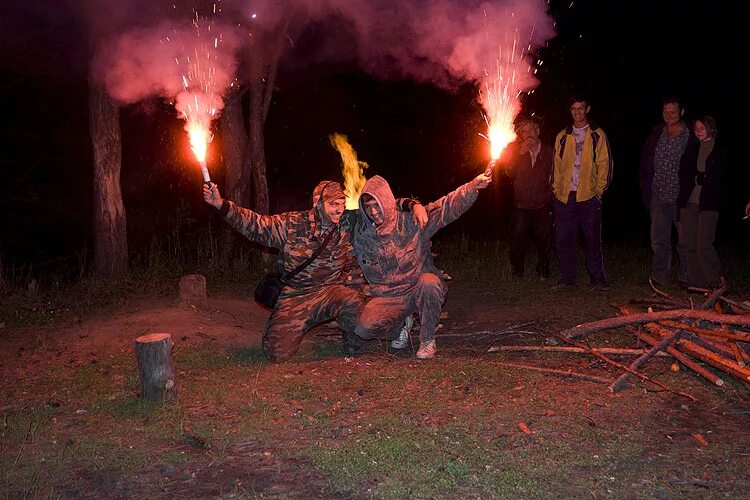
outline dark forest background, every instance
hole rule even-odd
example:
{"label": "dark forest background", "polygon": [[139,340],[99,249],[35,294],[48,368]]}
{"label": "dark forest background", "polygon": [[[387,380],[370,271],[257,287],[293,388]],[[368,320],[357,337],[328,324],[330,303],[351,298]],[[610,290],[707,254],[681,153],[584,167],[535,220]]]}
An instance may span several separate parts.
{"label": "dark forest background", "polygon": [[[607,245],[648,246],[648,216],[639,199],[637,174],[640,149],[650,129],[661,121],[661,98],[674,94],[685,100],[688,120],[706,111],[718,117],[721,139],[731,147],[733,160],[726,208],[720,216],[719,246],[733,252],[746,252],[750,222],[741,220],[750,189],[743,142],[746,81],[742,75],[747,44],[740,25],[739,2],[600,2],[550,2],[558,34],[540,53],[539,87],[524,100],[524,112],[541,118],[543,140],[550,141],[569,120],[565,99],[572,91],[590,95],[592,115],[609,136],[614,157],[614,180],[604,199],[604,238]],[[318,45],[330,43],[330,25],[319,23],[308,27],[282,60],[265,130],[271,213],[308,208],[311,189],[321,179],[341,179],[339,158],[327,139],[333,131],[346,134],[362,160],[371,164],[365,175],[381,174],[390,181],[397,195],[410,195],[429,202],[481,172],[487,150],[478,134],[485,128],[472,83],[452,92],[407,81],[381,81],[363,74],[354,64],[312,65],[305,62]],[[88,126],[85,32],[72,15],[61,14],[57,24],[34,25],[33,44],[6,36],[0,51],[0,92],[3,124],[0,134],[0,256],[6,275],[12,270],[34,273],[79,266],[90,255],[92,234],[92,157]],[[130,253],[136,257],[160,239],[171,235],[187,242],[218,223],[202,200],[200,172],[189,151],[181,123],[168,103],[154,99],[121,110],[123,147],[122,180]],[[506,186],[499,181],[462,220],[445,232],[477,239],[504,239],[509,199]],[[215,181],[222,183],[221,130],[217,130],[208,163]]]}

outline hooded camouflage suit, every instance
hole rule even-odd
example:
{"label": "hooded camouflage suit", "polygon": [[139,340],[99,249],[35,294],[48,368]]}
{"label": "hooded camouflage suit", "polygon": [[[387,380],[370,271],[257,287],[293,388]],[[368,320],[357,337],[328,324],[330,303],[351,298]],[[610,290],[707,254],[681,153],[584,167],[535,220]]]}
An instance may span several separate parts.
{"label": "hooded camouflage suit", "polygon": [[394,196],[387,182],[382,177],[374,176],[366,182],[361,195],[367,194],[377,200],[384,217],[384,222],[376,227],[365,213],[360,196],[360,213],[358,217],[345,220],[352,232],[352,245],[373,297],[362,309],[355,330],[358,337],[365,339],[376,337],[395,338],[402,326],[407,315],[418,312],[420,316],[420,341],[425,342],[433,340],[446,292],[446,286],[441,278],[442,274],[433,264],[431,250],[431,237],[440,229],[459,217],[473,205],[479,193],[474,180],[464,185],[427,206],[428,222],[425,228],[421,229],[409,214],[397,211]]}
{"label": "hooded camouflage suit", "polygon": [[349,233],[329,224],[324,228],[323,192],[333,181],[325,181],[318,184],[312,193],[313,208],[307,211],[291,212],[274,215],[262,215],[228,201],[223,205],[220,212],[228,223],[245,237],[260,244],[279,249],[278,259],[279,269],[284,273],[290,272],[307,259],[323,242],[328,230],[336,231],[326,247],[314,261],[289,280],[269,318],[263,336],[263,350],[273,361],[284,361],[294,354],[307,331],[317,324],[335,319],[341,329],[345,339],[351,336],[362,301],[359,292],[342,285],[344,269],[351,247]]}

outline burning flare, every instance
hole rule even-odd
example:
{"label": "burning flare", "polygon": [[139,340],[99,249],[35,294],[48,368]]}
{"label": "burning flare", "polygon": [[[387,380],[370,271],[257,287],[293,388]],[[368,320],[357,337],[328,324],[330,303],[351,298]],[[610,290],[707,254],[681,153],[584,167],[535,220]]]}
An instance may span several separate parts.
{"label": "burning flare", "polygon": [[342,172],[344,179],[344,190],[346,197],[346,209],[358,209],[358,200],[366,180],[362,170],[368,166],[366,162],[358,161],[356,152],[349,143],[345,135],[335,133],[329,136],[332,146],[340,153],[342,160]]}
{"label": "burning flare", "polygon": [[[212,33],[213,21],[212,17],[202,18],[196,10],[193,22],[194,29],[193,38],[188,40],[191,44],[186,44],[185,48],[192,46],[192,51],[186,50],[184,55],[175,58],[181,78],[182,90],[176,97],[175,106],[180,118],[185,120],[185,129],[188,134],[190,146],[201,167],[204,183],[210,183],[210,178],[206,163],[208,144],[212,141],[211,124],[218,116],[224,105],[221,93],[227,88],[226,71],[220,68],[222,78],[221,82],[216,79],[217,68],[221,63],[221,53],[219,48],[223,40],[222,33]],[[216,3],[212,13],[216,16]]]}
{"label": "burning flare", "polygon": [[186,128],[188,133],[191,149],[199,162],[203,165],[206,161],[207,147],[212,138],[210,132],[197,123],[187,123]]}
{"label": "burning flare", "polygon": [[[528,60],[534,46],[534,33],[536,26],[535,22],[531,25],[527,43],[521,43],[521,24],[517,24],[515,28],[506,31],[502,40],[499,40],[494,71],[485,70],[484,77],[480,78],[480,92],[479,99],[485,111],[484,118],[488,128],[486,135],[481,134],[490,144],[490,155],[492,160],[497,160],[508,145],[516,139],[513,122],[521,107],[520,96],[526,91],[532,92],[537,82],[534,76],[536,72]],[[519,19],[511,12],[510,19]]]}
{"label": "burning flare", "polygon": [[517,99],[518,95],[511,95],[511,89],[515,87],[515,69],[509,65],[503,66],[498,59],[496,74],[492,75],[487,75],[484,83],[485,91],[480,93],[480,99],[486,111],[484,117],[488,127],[487,135],[480,134],[490,142],[490,155],[492,160],[497,160],[501,155],[503,151],[516,137],[513,125],[513,121],[520,105]]}
{"label": "burning flare", "polygon": [[217,112],[215,107],[212,106],[209,97],[204,94],[191,92],[186,89],[177,98],[176,108],[178,109],[180,118],[184,119],[186,123],[184,128],[188,134],[190,146],[195,156],[201,167],[204,182],[209,183],[210,179],[206,164],[207,151],[208,145],[211,141],[213,137],[210,130],[211,122],[216,116]]}

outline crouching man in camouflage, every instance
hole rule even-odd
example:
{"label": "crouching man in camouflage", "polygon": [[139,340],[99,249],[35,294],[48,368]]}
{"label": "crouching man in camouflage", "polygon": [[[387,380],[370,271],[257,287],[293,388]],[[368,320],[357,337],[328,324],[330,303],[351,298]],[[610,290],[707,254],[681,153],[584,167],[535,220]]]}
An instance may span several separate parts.
{"label": "crouching man in camouflage", "polygon": [[406,347],[409,330],[402,327],[415,311],[420,315],[420,346],[416,356],[420,359],[434,358],[436,352],[435,333],[446,292],[442,274],[433,264],[431,253],[431,237],[440,229],[455,220],[471,207],[477,198],[479,190],[485,188],[492,180],[490,175],[481,174],[473,180],[427,206],[428,221],[422,229],[413,218],[397,210],[396,201],[389,185],[382,177],[374,176],[366,182],[359,200],[360,209],[363,216],[345,219],[344,223],[353,222],[353,227],[346,228],[352,232],[352,246],[369,286],[372,297],[362,309],[355,328],[356,335],[361,339],[382,338],[394,339],[392,346]]}
{"label": "crouching man in camouflage", "polygon": [[343,271],[351,248],[349,232],[340,230],[338,223],[345,209],[345,196],[340,183],[324,180],[313,191],[312,210],[269,215],[259,214],[222,198],[215,184],[204,188],[204,201],[219,210],[220,215],[236,230],[248,239],[263,245],[279,249],[278,262],[282,273],[288,273],[309,258],[324,241],[329,232],[333,231],[332,237],[320,255],[305,268],[288,280],[267,322],[262,341],[263,350],[272,361],[285,361],[295,353],[306,332],[314,326],[335,319],[342,331],[345,347],[351,346],[355,322],[362,303],[361,294],[344,285]]}

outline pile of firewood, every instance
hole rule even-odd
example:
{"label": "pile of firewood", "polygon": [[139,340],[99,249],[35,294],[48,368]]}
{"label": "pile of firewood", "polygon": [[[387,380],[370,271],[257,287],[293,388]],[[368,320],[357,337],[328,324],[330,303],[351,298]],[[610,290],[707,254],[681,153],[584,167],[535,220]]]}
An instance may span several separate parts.
{"label": "pile of firewood", "polygon": [[[695,400],[693,396],[673,389],[643,373],[640,369],[651,357],[669,355],[682,365],[717,386],[725,385],[725,376],[730,376],[750,389],[750,305],[724,298],[725,286],[717,290],[699,290],[707,296],[699,306],[677,299],[651,285],[656,295],[652,298],[632,300],[629,306],[615,306],[623,315],[579,325],[554,335],[558,341],[572,346],[558,349],[574,349],[578,352],[586,352],[623,371],[622,375],[613,380],[578,373],[542,368],[537,370],[572,376],[589,380],[608,383],[611,391],[616,392],[627,386],[630,378],[637,378],[647,381],[676,394]],[[638,358],[628,365],[615,361],[608,356],[607,349],[592,347],[575,339],[584,335],[615,328],[624,328],[649,347],[640,351],[624,349],[611,354],[637,354]],[[646,312],[639,312],[633,305],[648,305]],[[520,350],[502,347],[489,349],[493,351]],[[522,368],[530,368],[522,365],[513,365]],[[543,347],[549,351],[555,347]]]}

